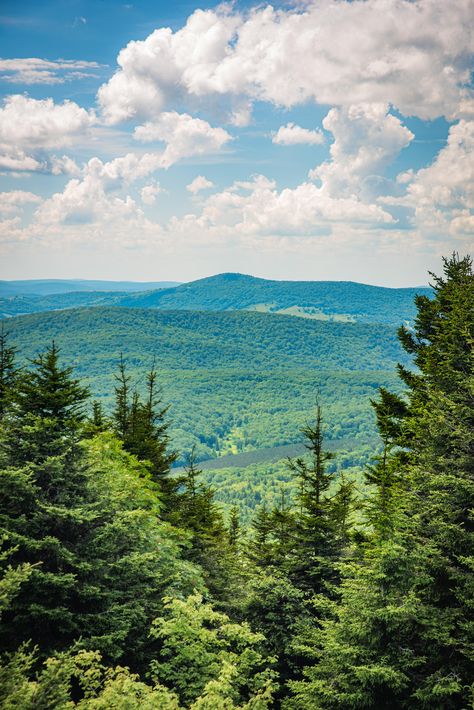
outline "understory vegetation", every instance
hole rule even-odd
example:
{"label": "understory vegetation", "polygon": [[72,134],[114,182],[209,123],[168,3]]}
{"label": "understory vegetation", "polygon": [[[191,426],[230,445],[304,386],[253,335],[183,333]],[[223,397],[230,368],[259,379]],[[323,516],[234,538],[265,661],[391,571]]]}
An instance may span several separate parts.
{"label": "understory vegetation", "polygon": [[[121,308],[29,316],[0,334],[0,648],[0,707],[10,710],[134,709],[193,710],[309,710],[352,709],[461,710],[474,707],[474,275],[470,258],[454,256],[444,262],[444,275],[433,278],[433,293],[417,296],[415,322],[398,330],[402,354],[389,332],[368,325],[331,323],[262,314],[201,314],[134,311],[130,326]],[[157,333],[174,328],[175,340],[195,334],[185,362],[173,371],[177,392],[200,383],[199,399],[206,399],[205,377],[191,380],[190,369],[213,365],[213,377],[224,359],[235,364],[250,356],[252,339],[263,342],[251,387],[224,388],[199,410],[195,390],[180,408],[197,433],[183,457],[162,395],[163,373],[153,366],[138,385],[135,376],[147,348],[151,317]],[[201,436],[229,438],[229,429],[268,446],[295,441],[282,435],[286,418],[270,421],[291,388],[292,426],[299,425],[305,450],[287,460],[203,474],[199,467]],[[215,421],[233,412],[232,425],[220,434],[213,432],[205,412],[214,411]],[[84,382],[71,365],[90,356],[96,369]],[[278,378],[268,391],[269,353],[279,360]],[[338,451],[324,442],[350,436],[357,445]],[[398,378],[381,383],[377,375],[398,361]],[[37,327],[26,348],[28,326],[42,323],[41,353],[31,357],[40,340]],[[326,362],[329,340],[340,342],[339,355]],[[104,373],[122,349],[128,354],[105,377]],[[177,351],[163,347],[164,372]],[[358,403],[347,413],[347,386]],[[131,347],[139,329],[142,333],[140,354]],[[290,373],[283,387],[286,365],[297,366],[298,377]],[[317,403],[307,421],[309,393]],[[324,369],[324,375],[311,389],[310,378]],[[378,442],[368,416],[371,410],[376,423]],[[252,418],[242,412],[253,399]],[[248,325],[236,335],[232,327],[243,322]],[[228,345],[219,356],[214,350],[227,340]],[[237,383],[236,367],[228,377]],[[260,412],[260,394],[267,403]]]}

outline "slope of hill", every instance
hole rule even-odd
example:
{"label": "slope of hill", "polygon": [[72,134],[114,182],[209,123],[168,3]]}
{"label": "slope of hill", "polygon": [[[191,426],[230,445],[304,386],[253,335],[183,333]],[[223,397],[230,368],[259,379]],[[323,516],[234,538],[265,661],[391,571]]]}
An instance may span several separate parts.
{"label": "slope of hill", "polygon": [[416,293],[430,294],[432,290],[426,287],[398,289],[379,287],[350,282],[313,281],[272,281],[239,274],[222,274],[184,284],[175,289],[143,294],[130,294],[117,299],[117,305],[136,307],[199,310],[253,310],[294,315],[324,320],[391,323],[397,325],[406,320],[412,320],[415,314],[414,297]]}
{"label": "slope of hill", "polygon": [[119,353],[123,352],[131,374],[140,387],[155,355],[166,402],[171,402],[172,437],[174,445],[183,453],[196,444],[200,459],[301,441],[299,429],[311,416],[318,395],[325,409],[329,438],[351,437],[364,442],[374,434],[374,423],[369,401],[379,385],[395,386],[395,365],[398,360],[407,363],[392,327],[382,325],[331,323],[261,313],[169,311],[98,307],[30,315],[10,319],[8,324],[11,340],[23,357],[30,357],[54,339],[60,347],[65,361],[76,367],[78,375],[86,378],[93,396],[110,405]]}
{"label": "slope of hill", "polygon": [[134,308],[142,308],[216,311],[247,310],[297,316],[309,319],[342,322],[383,323],[397,325],[406,320],[411,321],[415,314],[414,297],[416,293],[430,294],[431,290],[427,287],[395,289],[378,287],[350,282],[324,282],[271,281],[238,274],[222,274],[171,288],[135,293],[96,292],[60,294],[43,297],[25,296],[13,298],[0,299],[0,315],[7,316],[81,306],[113,305]]}
{"label": "slope of hill", "polygon": [[109,281],[105,280],[67,279],[38,279],[36,280],[4,280],[0,281],[0,296],[3,297],[23,295],[47,295],[82,291],[103,291],[107,292],[114,291],[132,292],[137,291],[144,291],[152,289],[169,288],[179,285],[179,282],[170,281],[160,282]]}

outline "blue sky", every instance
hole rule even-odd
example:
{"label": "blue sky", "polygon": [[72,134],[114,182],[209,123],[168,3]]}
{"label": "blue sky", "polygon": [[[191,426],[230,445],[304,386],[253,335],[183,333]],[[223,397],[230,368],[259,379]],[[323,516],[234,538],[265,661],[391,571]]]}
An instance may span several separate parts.
{"label": "blue sky", "polygon": [[224,271],[239,271],[269,278],[354,280],[385,285],[424,284],[427,270],[439,270],[442,254],[472,252],[474,227],[474,95],[472,89],[472,36],[473,0],[365,0],[315,0],[273,3],[119,2],[110,1],[3,2],[0,11],[0,251],[0,278],[70,277],[151,280],[188,280]]}

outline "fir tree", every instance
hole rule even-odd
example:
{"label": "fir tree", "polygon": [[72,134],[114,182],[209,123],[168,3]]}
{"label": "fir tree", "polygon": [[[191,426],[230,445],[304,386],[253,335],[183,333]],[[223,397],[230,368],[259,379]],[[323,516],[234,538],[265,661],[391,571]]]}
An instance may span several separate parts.
{"label": "fir tree", "polygon": [[294,543],[289,562],[289,575],[298,588],[317,593],[326,591],[327,585],[336,579],[334,564],[339,553],[338,535],[334,504],[329,492],[329,488],[336,474],[327,470],[327,463],[334,458],[334,454],[323,450],[322,410],[318,404],[316,411],[316,420],[314,426],[308,425],[302,430],[307,440],[305,445],[309,452],[309,461],[302,457],[289,462],[290,469],[297,479],[298,489],[296,500],[297,510],[294,539]]}
{"label": "fir tree", "polygon": [[169,450],[168,424],[165,419],[169,407],[163,405],[160,392],[157,386],[157,372],[154,367],[147,373],[146,382],[146,393],[143,401],[136,390],[131,394],[130,389],[131,378],[126,372],[125,363],[121,354],[115,389],[116,404],[113,419],[116,433],[122,439],[125,449],[141,460],[148,461],[151,465],[150,469],[153,479],[159,483],[165,495],[170,493],[174,483],[169,480],[170,469],[177,457],[176,453]]}
{"label": "fir tree", "polygon": [[[316,664],[306,670],[306,680],[292,684],[295,697],[287,706],[301,710],[321,708],[437,708],[447,710],[469,707],[473,691],[474,627],[472,623],[474,524],[474,417],[472,384],[474,376],[474,277],[471,259],[454,257],[444,261],[444,277],[434,277],[434,298],[417,297],[418,314],[413,329],[401,328],[399,335],[404,348],[413,355],[418,372],[399,368],[407,389],[406,403],[382,393],[378,412],[382,438],[402,452],[389,457],[373,478],[381,511],[385,511],[387,524],[368,549],[362,564],[351,563],[345,567],[340,604],[332,603],[334,618],[324,621],[313,651]],[[380,490],[389,477],[389,484],[382,499]]]}
{"label": "fir tree", "polygon": [[15,365],[15,348],[8,345],[8,334],[2,322],[0,333],[0,423],[5,415],[11,402],[16,378],[19,373]]}

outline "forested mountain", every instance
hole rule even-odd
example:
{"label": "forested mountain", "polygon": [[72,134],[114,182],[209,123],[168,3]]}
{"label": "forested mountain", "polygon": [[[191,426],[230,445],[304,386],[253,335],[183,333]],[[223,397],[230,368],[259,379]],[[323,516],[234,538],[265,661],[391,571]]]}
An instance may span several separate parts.
{"label": "forested mountain", "polygon": [[56,341],[64,362],[74,366],[96,397],[107,406],[111,401],[115,373],[121,351],[131,375],[139,388],[143,387],[145,373],[155,358],[165,398],[172,406],[170,414],[173,443],[182,454],[195,445],[198,459],[301,441],[300,428],[312,414],[318,394],[324,399],[329,438],[355,437],[363,442],[375,434],[375,421],[368,401],[379,385],[395,385],[394,367],[399,360],[408,365],[392,328],[385,325],[335,323],[258,313],[169,311],[117,308],[74,309],[9,319],[7,326],[12,342],[24,356],[33,357],[45,342]]}
{"label": "forested mountain", "polygon": [[378,287],[350,282],[312,281],[303,282],[293,281],[273,281],[240,274],[227,273],[185,284],[172,291],[167,290],[159,292],[121,297],[116,303],[128,306],[152,307],[197,310],[258,310],[266,312],[285,312],[289,315],[299,315],[309,318],[366,322],[378,322],[399,324],[405,320],[412,320],[415,313],[413,300],[416,293],[426,293],[430,290],[424,287],[396,289]]}
{"label": "forested mountain", "polygon": [[75,292],[88,292],[92,291],[117,292],[121,291],[125,292],[142,291],[151,289],[168,288],[179,285],[179,282],[170,281],[160,282],[109,281],[105,280],[70,279],[37,279],[35,280],[0,280],[0,297],[35,295],[48,295]]}
{"label": "forested mountain", "polygon": [[[190,450],[185,470],[173,473],[174,452],[167,403],[159,389],[160,360],[150,363],[139,391],[133,381],[134,354],[120,358],[110,385],[112,404],[107,413],[97,400],[90,407],[88,390],[67,363],[86,356],[85,324],[90,321],[95,367],[112,364],[113,347],[127,340],[128,316],[147,330],[146,354],[159,347],[165,362],[181,349],[186,366],[201,358],[211,367],[217,360],[211,349],[226,342],[239,323],[245,327],[235,340],[248,358],[252,333],[256,375],[268,376],[263,352],[273,353],[268,341],[286,327],[286,339],[300,323],[305,335],[281,350],[281,374],[288,373],[292,356],[308,358],[308,371],[330,379],[330,368],[314,370],[336,350],[335,361],[356,365],[358,357],[377,370],[373,333],[384,339],[383,327],[321,323],[260,314],[157,312],[121,309],[89,309],[13,319],[13,333],[0,332],[0,707],[11,710],[323,710],[468,710],[474,699],[474,627],[472,621],[474,581],[474,275],[470,257],[444,260],[444,274],[434,278],[434,297],[417,296],[415,324],[399,327],[398,339],[407,357],[398,366],[399,390],[383,387],[372,393],[371,402],[381,445],[365,468],[362,491],[335,463],[339,454],[325,445],[325,391],[301,431],[306,451],[274,466],[282,484],[279,494],[263,499],[248,522],[232,507],[224,517]],[[225,355],[236,365],[235,343],[231,340]],[[59,344],[51,341],[60,324],[67,330]],[[32,360],[24,361],[43,337],[46,342]],[[207,353],[196,325],[205,330],[210,343]],[[185,380],[185,370],[174,369],[173,376]],[[219,472],[213,472],[215,486],[220,487]],[[256,336],[265,338],[260,354]],[[228,393],[236,410],[242,404]]]}
{"label": "forested mountain", "polygon": [[401,322],[413,320],[415,312],[413,300],[416,293],[429,294],[431,290],[425,287],[396,289],[371,286],[350,282],[298,281],[272,281],[239,274],[223,274],[180,285],[175,288],[161,289],[135,293],[116,293],[92,292],[49,295],[44,297],[21,295],[14,298],[0,298],[0,315],[8,316],[88,305],[106,305],[173,310],[203,310],[207,311],[248,310],[285,314],[311,319],[345,322],[384,323],[398,326]]}

